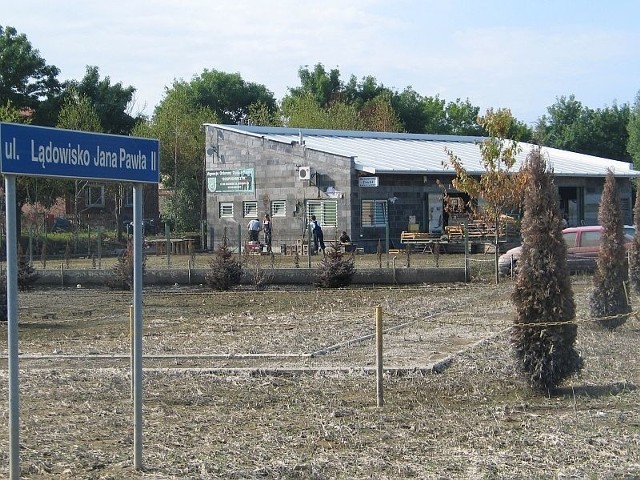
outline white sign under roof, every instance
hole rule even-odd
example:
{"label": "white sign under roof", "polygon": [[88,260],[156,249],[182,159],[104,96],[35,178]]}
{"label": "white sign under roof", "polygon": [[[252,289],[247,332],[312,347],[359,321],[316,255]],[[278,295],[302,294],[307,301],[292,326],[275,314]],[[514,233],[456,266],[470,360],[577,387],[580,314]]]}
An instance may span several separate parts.
{"label": "white sign under roof", "polygon": [[379,185],[379,178],[377,177],[359,177],[359,187],[378,187]]}

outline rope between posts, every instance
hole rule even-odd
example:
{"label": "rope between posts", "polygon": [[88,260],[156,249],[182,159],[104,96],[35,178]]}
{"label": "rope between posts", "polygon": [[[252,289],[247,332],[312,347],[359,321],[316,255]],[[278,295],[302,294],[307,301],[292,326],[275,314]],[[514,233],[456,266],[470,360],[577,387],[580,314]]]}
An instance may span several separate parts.
{"label": "rope between posts", "polygon": [[[597,322],[601,322],[623,318],[633,318],[638,319],[640,315],[638,311],[629,311],[631,312],[601,317],[584,317],[567,321],[529,322],[531,323],[511,323],[514,328],[533,328],[559,326],[564,326],[577,325],[581,323]],[[466,314],[472,317],[475,313],[462,311],[446,312],[445,310],[432,313],[427,316],[408,316],[386,311],[384,312],[385,316],[402,320],[405,322],[392,328],[395,329],[403,327],[412,322],[433,318],[444,313],[448,313],[451,315],[461,315]],[[483,324],[478,322],[469,322],[465,323],[455,322],[457,326],[483,326]],[[439,321],[440,325],[454,323],[448,322]],[[384,329],[386,331],[391,329]]]}

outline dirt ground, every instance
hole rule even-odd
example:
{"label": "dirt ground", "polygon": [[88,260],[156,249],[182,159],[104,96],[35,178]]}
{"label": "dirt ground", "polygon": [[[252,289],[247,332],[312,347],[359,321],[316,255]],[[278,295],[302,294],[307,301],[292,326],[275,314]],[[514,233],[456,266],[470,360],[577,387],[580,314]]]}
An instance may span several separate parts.
{"label": "dirt ground", "polygon": [[[585,369],[551,397],[532,392],[515,373],[507,336],[513,317],[510,280],[496,286],[488,282],[403,288],[356,288],[338,291],[278,289],[216,293],[194,288],[144,289],[144,347],[143,472],[133,469],[133,407],[130,394],[129,335],[129,306],[132,294],[90,289],[50,289],[20,293],[20,462],[23,478],[104,479],[231,479],[562,478],[640,478],[640,433],[638,344],[640,329],[636,316],[613,332],[603,330],[587,318],[590,277],[574,277],[579,326],[578,348],[585,359]],[[0,324],[2,363],[0,378],[0,476],[8,476],[8,396],[6,324]],[[376,407],[374,307],[382,306],[384,323],[384,408]]]}

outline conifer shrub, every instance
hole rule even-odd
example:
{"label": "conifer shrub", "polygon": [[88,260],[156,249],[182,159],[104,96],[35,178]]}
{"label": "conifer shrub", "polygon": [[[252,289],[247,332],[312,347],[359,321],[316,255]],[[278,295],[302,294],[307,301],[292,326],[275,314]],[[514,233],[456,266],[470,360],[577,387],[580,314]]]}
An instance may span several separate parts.
{"label": "conifer shrub", "polygon": [[[133,290],[134,262],[135,264],[134,258],[133,243],[130,239],[127,243],[127,247],[122,254],[118,256],[116,264],[112,267],[112,275],[107,281],[108,287],[115,290]],[[143,275],[146,268],[146,255],[143,254],[142,259],[142,265]]]}
{"label": "conifer shrub", "polygon": [[18,288],[22,291],[30,290],[33,286],[33,283],[41,276],[36,271],[29,261],[20,244],[18,246],[17,257],[17,278]]}
{"label": "conifer shrub", "polygon": [[339,288],[349,286],[355,273],[355,265],[353,252],[347,254],[340,251],[335,242],[326,249],[325,255],[318,268],[317,285],[322,288]]}
{"label": "conifer shrub", "polygon": [[213,257],[209,262],[209,270],[206,276],[206,282],[213,290],[222,291],[226,291],[236,286],[240,283],[242,275],[242,266],[239,260],[235,258],[233,252],[229,249],[226,227],[224,230],[222,242],[217,248]]}
{"label": "conifer shrub", "polygon": [[562,219],[559,207],[559,197],[555,184],[552,170],[548,168],[538,149],[529,154],[522,173],[527,179],[524,195],[524,214],[521,225],[523,246],[512,299],[516,309],[516,316],[512,330],[511,339],[517,368],[532,388],[542,392],[553,391],[563,380],[582,369],[583,361],[574,347],[577,334],[577,325],[573,322],[576,310],[567,262],[567,248],[562,236]]}
{"label": "conifer shrub", "polygon": [[603,229],[593,280],[593,289],[589,298],[590,315],[597,323],[606,328],[613,329],[623,324],[631,310],[625,283],[628,278],[624,231],[621,203],[618,193],[616,181],[613,172],[609,170],[607,174],[601,199],[598,217],[599,222]]}
{"label": "conifer shrub", "polygon": [[634,209],[634,217],[635,233],[629,252],[629,278],[631,286],[636,293],[640,293],[640,194],[637,194]]}

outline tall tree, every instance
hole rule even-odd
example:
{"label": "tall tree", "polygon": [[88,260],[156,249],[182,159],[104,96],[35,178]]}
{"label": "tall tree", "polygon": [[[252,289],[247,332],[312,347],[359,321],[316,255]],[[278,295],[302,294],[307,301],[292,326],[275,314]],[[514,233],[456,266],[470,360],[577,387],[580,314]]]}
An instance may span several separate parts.
{"label": "tall tree", "polygon": [[350,130],[365,130],[365,123],[359,113],[355,106],[341,102],[335,102],[327,108],[320,107],[311,95],[289,97],[282,107],[282,111],[285,123],[288,127],[301,128],[333,129]]}
{"label": "tall tree", "polygon": [[61,85],[57,78],[59,70],[56,66],[48,65],[40,55],[39,50],[33,48],[25,34],[19,34],[15,28],[9,26],[5,27],[0,26],[0,104],[10,101],[14,107],[20,110],[26,109],[30,111],[33,117],[34,124],[53,125],[51,109],[47,104],[54,101],[61,91]]}
{"label": "tall tree", "polygon": [[[428,113],[423,105],[423,99],[421,95],[416,92],[411,86],[405,88],[402,92],[391,97],[391,103],[399,118],[402,124],[402,130],[411,133],[427,133],[429,130],[425,126],[427,123]],[[443,107],[439,110],[443,111]]]}
{"label": "tall tree", "polygon": [[634,220],[635,232],[631,246],[629,250],[629,279],[632,287],[636,293],[640,293],[640,195],[636,194],[636,198],[633,212],[634,214]]}
{"label": "tall tree", "polygon": [[[58,119],[57,127],[67,129],[91,132],[101,132],[102,128],[99,117],[89,98],[70,89],[64,104],[60,112]],[[80,225],[80,212],[78,208],[79,201],[88,184],[86,180],[77,179],[72,181],[56,180],[55,185],[59,186],[54,190],[61,195],[63,191],[66,193],[65,197],[70,200],[73,208],[74,218],[74,250],[77,251],[78,237],[78,229]],[[116,207],[116,226],[120,224],[119,218],[120,209]]]}
{"label": "tall tree", "polygon": [[136,89],[132,86],[124,87],[120,81],[112,85],[108,76],[101,79],[98,67],[94,66],[87,66],[85,75],[80,81],[72,80],[65,85],[65,97],[77,95],[88,98],[100,120],[101,128],[105,133],[124,135],[129,135],[136,122],[140,120],[140,116],[134,117],[129,113],[129,108],[133,100]]}
{"label": "tall tree", "polygon": [[[447,130],[449,131],[443,133],[455,135],[483,135],[485,131],[479,121],[478,115],[480,110],[479,107],[472,105],[468,98],[464,101],[458,98],[455,102],[449,102],[445,107]],[[508,132],[505,132],[503,138],[507,138]],[[509,124],[513,124],[513,117]]]}
{"label": "tall tree", "polygon": [[29,123],[30,119],[21,114],[20,111],[11,104],[11,101],[7,101],[5,105],[0,105],[0,121],[4,122],[19,123]]}
{"label": "tall tree", "polygon": [[554,183],[553,172],[546,164],[539,149],[534,149],[528,156],[522,172],[526,182],[524,192],[524,214],[521,225],[523,244],[515,286],[512,297],[516,310],[516,317],[511,336],[511,342],[518,360],[517,367],[532,387],[545,393],[558,386],[561,381],[582,368],[582,360],[575,349],[577,326],[575,322],[575,305],[567,262],[567,247],[562,235],[562,218],[559,206],[558,191]]}
{"label": "tall tree", "polygon": [[360,115],[363,119],[366,130],[385,132],[400,132],[402,128],[401,122],[391,104],[389,93],[381,93],[381,94],[366,102],[360,110]]}
{"label": "tall tree", "polygon": [[640,92],[639,90],[634,103],[630,111],[629,119],[627,127],[628,136],[627,151],[630,155],[636,169],[640,168]]}
{"label": "tall tree", "polygon": [[590,315],[597,323],[606,328],[613,329],[625,323],[626,318],[631,310],[625,283],[627,276],[626,255],[621,203],[614,174],[610,169],[606,177],[603,192],[601,198],[598,219],[603,228],[600,247],[597,260],[596,268],[593,278],[593,289],[590,296]]}
{"label": "tall tree", "polygon": [[331,104],[340,100],[343,95],[344,89],[342,81],[340,79],[340,73],[338,69],[333,69],[327,72],[322,64],[318,63],[314,67],[313,71],[310,71],[307,66],[299,68],[298,75],[301,83],[301,87],[290,88],[290,97],[305,97],[310,96],[320,108],[326,108]]}
{"label": "tall tree", "polygon": [[518,142],[507,138],[514,121],[510,111],[506,109],[494,111],[490,108],[484,117],[479,118],[480,125],[488,131],[490,136],[480,143],[480,149],[484,171],[479,178],[469,173],[465,167],[462,160],[451,151],[447,151],[449,158],[449,162],[454,169],[456,176],[452,183],[455,188],[466,193],[473,199],[483,199],[486,205],[482,214],[495,225],[495,283],[499,282],[498,260],[499,254],[499,217],[505,208],[519,206],[523,189],[523,177],[513,171],[520,148]]}
{"label": "tall tree", "polygon": [[[275,112],[277,108],[276,102],[272,92],[263,85],[251,82],[247,82],[237,73],[232,74],[218,71],[205,69],[202,74],[193,78],[189,83],[184,85],[189,87],[193,104],[198,107],[207,108],[215,114],[219,121],[225,124],[237,124],[246,122],[249,114],[249,107],[254,104],[262,103],[271,112]],[[173,89],[177,84],[185,82],[175,82]]]}
{"label": "tall tree", "polygon": [[614,102],[613,106],[594,110],[584,106],[572,95],[568,97],[560,97],[553,106],[547,108],[548,114],[541,117],[536,128],[538,138],[541,144],[552,147],[592,155],[624,161],[631,161],[627,152],[628,133],[627,129],[630,113],[630,109],[628,105],[617,106]]}
{"label": "tall tree", "polygon": [[172,88],[168,90],[164,98],[156,108],[152,117],[148,122],[141,123],[134,128],[134,134],[143,137],[156,138],[160,140],[161,156],[160,172],[163,185],[174,192],[169,198],[164,220],[172,224],[180,231],[190,231],[199,228],[199,223],[204,217],[204,203],[203,199],[204,171],[203,146],[205,142],[202,124],[218,122],[216,114],[209,109],[198,104],[191,86],[182,82],[175,82]]}

